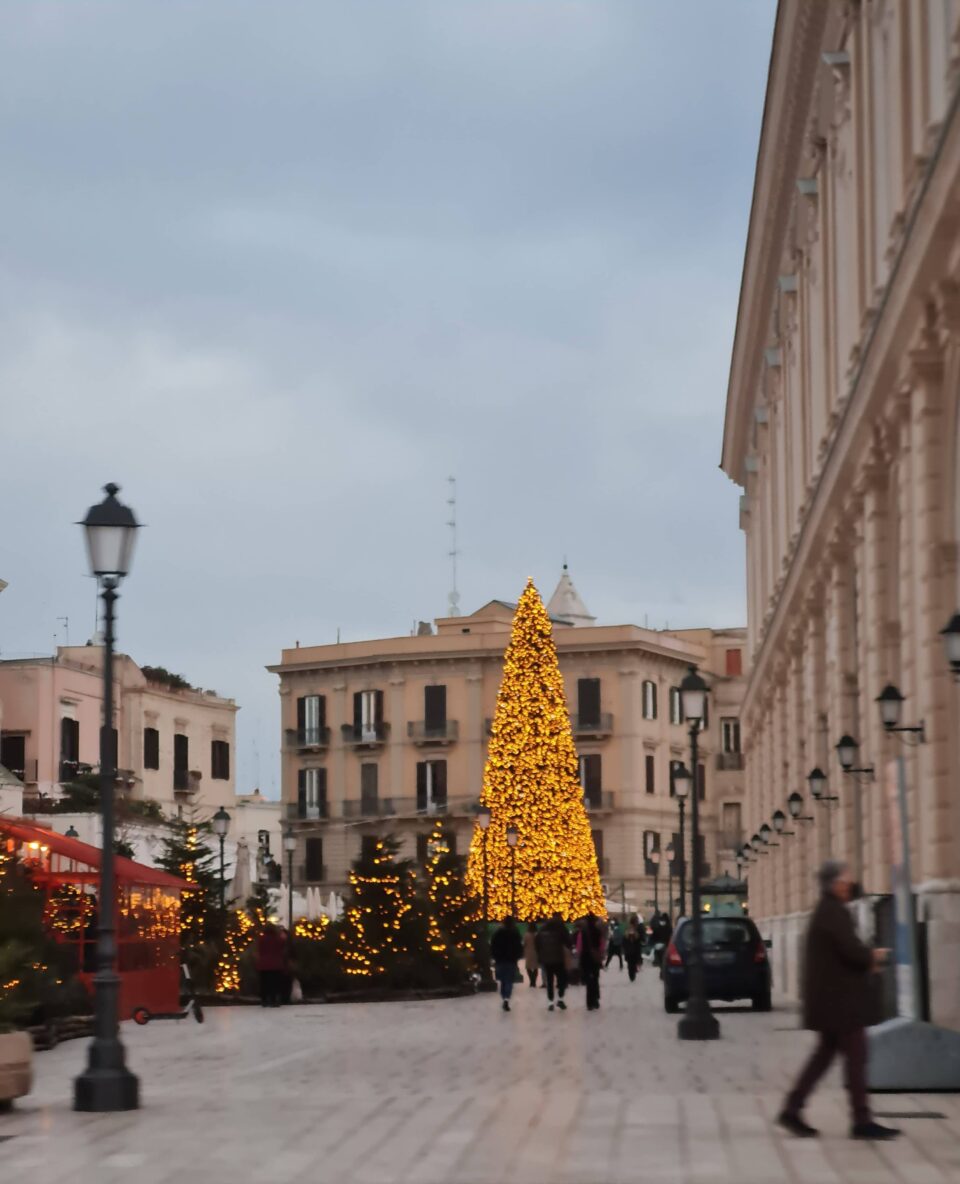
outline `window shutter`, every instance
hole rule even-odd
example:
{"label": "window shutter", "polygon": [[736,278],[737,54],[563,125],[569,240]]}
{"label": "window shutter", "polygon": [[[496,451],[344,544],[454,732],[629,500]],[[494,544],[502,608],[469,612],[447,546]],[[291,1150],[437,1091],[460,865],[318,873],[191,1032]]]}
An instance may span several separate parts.
{"label": "window shutter", "polygon": [[375,725],[379,731],[384,719],[384,693],[381,689],[374,692],[375,710]]}
{"label": "window shutter", "polygon": [[591,830],[591,836],[593,841],[598,863],[602,864],[603,858],[603,832],[600,830]]}
{"label": "window shutter", "polygon": [[320,818],[327,818],[327,771],[326,767],[322,767],[317,770],[317,789]]}
{"label": "window shutter", "polygon": [[427,767],[426,762],[418,762],[416,768],[416,783],[417,811],[422,812],[426,810],[427,806]]}
{"label": "window shutter", "polygon": [[656,719],[658,714],[657,701],[658,688],[656,682],[651,681],[650,685],[651,689],[652,709],[652,719]]}
{"label": "window shutter", "polygon": [[326,702],[324,694],[317,696],[318,704],[318,726],[322,729],[326,727],[326,713],[325,708]]}
{"label": "window shutter", "polygon": [[308,837],[305,844],[305,880],[315,882],[324,880],[323,853],[323,839],[318,837]]}
{"label": "window shutter", "polygon": [[377,839],[375,835],[361,835],[361,842],[360,857],[362,862],[367,863],[371,863],[376,854],[376,845]]}
{"label": "window shutter", "polygon": [[302,733],[306,728],[306,702],[305,697],[298,697],[296,701],[296,727],[298,731]]}
{"label": "window shutter", "polygon": [[445,807],[447,799],[447,764],[446,760],[432,761],[432,794],[433,802],[437,805]]}
{"label": "window shutter", "polygon": [[647,754],[645,758],[646,790],[647,794],[655,794],[655,758],[653,754]]}
{"label": "window shutter", "polygon": [[187,771],[189,762],[189,744],[187,735],[178,733],[174,735],[174,769],[181,771]]}
{"label": "window shutter", "polygon": [[361,814],[372,814],[376,813],[378,802],[378,764],[364,763],[361,767]]}
{"label": "window shutter", "polygon": [[359,737],[362,727],[362,692],[355,692],[353,698],[353,723],[355,735]]}
{"label": "window shutter", "polygon": [[303,769],[299,769],[297,775],[298,816],[301,818],[306,818],[306,771]]}
{"label": "window shutter", "polygon": [[457,852],[457,833],[451,830],[443,832],[443,837],[447,845],[449,854],[456,856]]}
{"label": "window shutter", "polygon": [[447,718],[446,697],[446,685],[431,685],[424,688],[424,725],[427,732],[441,732],[445,730]]}
{"label": "window shutter", "polygon": [[579,725],[584,726],[600,726],[600,678],[583,678],[578,680],[578,707]]}
{"label": "window shutter", "polygon": [[428,849],[429,835],[425,833],[418,833],[416,837],[416,858],[418,863],[422,865],[426,865],[428,858]]}

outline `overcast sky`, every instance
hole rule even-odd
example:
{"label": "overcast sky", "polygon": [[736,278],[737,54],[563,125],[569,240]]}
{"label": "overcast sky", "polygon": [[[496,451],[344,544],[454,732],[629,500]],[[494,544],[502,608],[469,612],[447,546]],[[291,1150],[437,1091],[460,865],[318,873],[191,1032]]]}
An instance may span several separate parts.
{"label": "overcast sky", "polygon": [[728,368],[775,6],[772,0],[435,0],[163,0],[6,2],[0,44],[0,216],[0,385],[3,425],[0,634],[2,656],[52,651],[67,616],[74,645],[93,633],[95,599],[76,522],[110,479],[147,525],[119,606],[119,646],[142,663],[161,664],[238,700],[238,790],[278,793],[279,713],[275,679],[263,669],[286,646],[406,634],[416,619],[444,615],[449,584],[446,477],[459,478],[461,606],[468,613],[493,597],[516,599],[530,574],[549,596],[566,555],[580,593],[602,623],[745,624],[743,547],[735,487],[717,470]]}

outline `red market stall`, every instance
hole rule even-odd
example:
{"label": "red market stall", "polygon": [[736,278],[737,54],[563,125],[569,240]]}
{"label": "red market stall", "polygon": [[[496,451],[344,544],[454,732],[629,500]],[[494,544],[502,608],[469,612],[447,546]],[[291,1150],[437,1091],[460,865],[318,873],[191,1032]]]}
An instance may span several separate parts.
{"label": "red market stall", "polygon": [[[189,887],[186,882],[159,869],[148,867],[121,856],[115,856],[117,967],[120,978],[120,1019],[127,1019],[138,1006],[157,1012],[177,1011],[180,985],[180,942],[179,921],[181,892]],[[92,993],[96,961],[96,933],[101,852],[99,848],[21,819],[0,818],[0,848],[17,855],[45,896],[44,924],[55,938],[75,950],[79,976]]]}

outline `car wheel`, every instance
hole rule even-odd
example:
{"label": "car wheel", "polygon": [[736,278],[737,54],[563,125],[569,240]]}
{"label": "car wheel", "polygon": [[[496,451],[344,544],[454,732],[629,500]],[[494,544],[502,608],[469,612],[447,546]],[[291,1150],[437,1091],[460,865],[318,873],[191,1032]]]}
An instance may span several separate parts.
{"label": "car wheel", "polygon": [[752,997],[752,1002],[753,1010],[761,1012],[768,1012],[772,1010],[772,1002],[769,988],[758,995]]}
{"label": "car wheel", "polygon": [[664,1009],[669,1014],[676,1014],[679,1010],[679,1001],[673,996],[665,994],[664,997]]}

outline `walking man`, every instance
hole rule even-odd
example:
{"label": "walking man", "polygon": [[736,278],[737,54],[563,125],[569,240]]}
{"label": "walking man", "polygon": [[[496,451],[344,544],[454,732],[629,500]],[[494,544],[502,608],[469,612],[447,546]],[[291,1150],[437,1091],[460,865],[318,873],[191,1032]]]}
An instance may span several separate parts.
{"label": "walking man", "polygon": [[546,985],[548,1000],[548,1010],[553,1012],[555,1004],[555,988],[557,995],[556,1005],[561,1011],[566,1009],[564,998],[568,981],[567,964],[570,948],[570,936],[559,912],[554,912],[553,917],[542,925],[536,935],[536,947],[538,959]]}
{"label": "walking man", "polygon": [[517,965],[523,953],[523,942],[513,916],[507,916],[501,926],[495,931],[491,943],[491,953],[495,966],[495,977],[499,984],[503,1011],[510,1012],[510,1002],[517,970]]}
{"label": "walking man", "polygon": [[591,912],[581,923],[577,940],[577,950],[582,981],[586,989],[586,1002],[587,1010],[597,1010],[600,1006],[600,986],[599,982],[606,942],[606,925]]}
{"label": "walking man", "polygon": [[803,985],[804,1027],[819,1033],[819,1041],[787,1098],[777,1120],[782,1127],[799,1137],[815,1137],[819,1132],[804,1121],[802,1114],[807,1099],[838,1053],[845,1059],[845,1081],[852,1113],[851,1135],[854,1139],[885,1140],[897,1137],[900,1132],[874,1122],[867,1099],[866,1078],[867,1043],[866,1026],[868,1017],[870,975],[886,960],[889,950],[872,950],[859,939],[846,904],[853,896],[854,884],[847,864],[827,859],[818,874],[822,896],[811,917],[806,934]]}
{"label": "walking man", "polygon": [[609,967],[610,963],[615,956],[618,960],[620,969],[623,970],[623,930],[619,922],[615,920],[611,920],[609,930],[609,940],[608,951],[605,964],[605,968]]}
{"label": "walking man", "polygon": [[642,967],[643,930],[642,923],[635,914],[630,920],[623,938],[623,952],[626,960],[629,978],[631,982],[635,981],[638,970]]}

